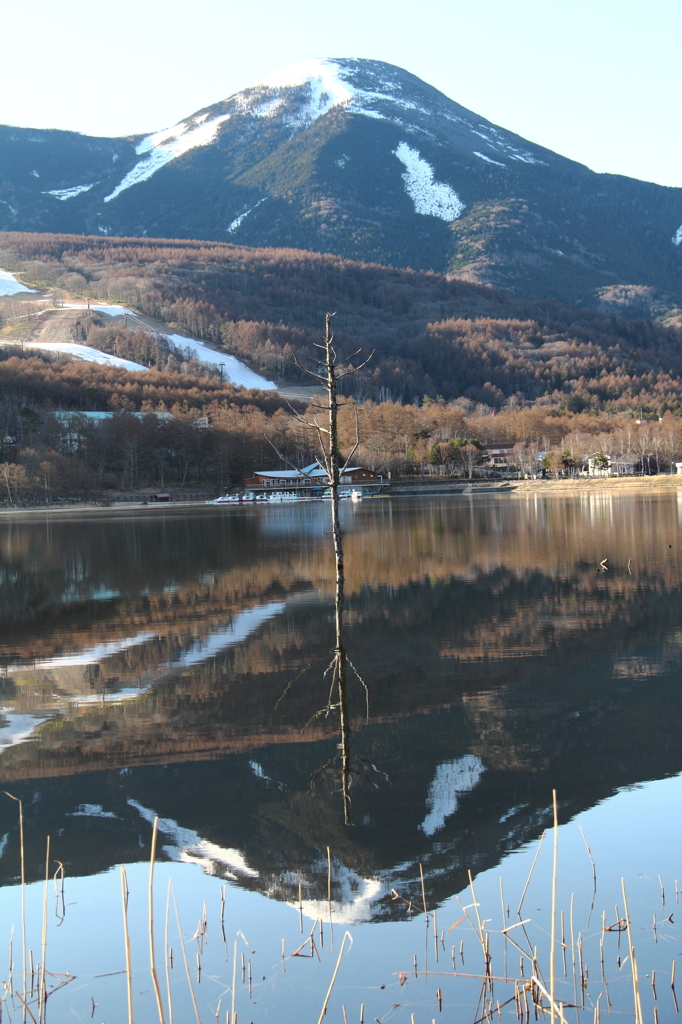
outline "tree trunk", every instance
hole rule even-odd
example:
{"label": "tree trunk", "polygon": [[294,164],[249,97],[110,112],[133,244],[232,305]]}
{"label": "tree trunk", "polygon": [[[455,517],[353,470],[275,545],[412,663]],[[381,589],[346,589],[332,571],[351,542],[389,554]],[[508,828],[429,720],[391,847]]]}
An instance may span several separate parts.
{"label": "tree trunk", "polygon": [[338,694],[341,742],[341,768],[344,820],[346,824],[350,824],[350,726],[348,714],[346,685],[347,663],[343,632],[344,594],[345,579],[343,541],[339,511],[339,459],[338,436],[338,410],[336,368],[332,346],[331,315],[326,314],[325,355],[327,378],[329,429],[329,444],[328,467],[331,504],[332,531],[334,540],[336,588],[335,593],[335,672]]}

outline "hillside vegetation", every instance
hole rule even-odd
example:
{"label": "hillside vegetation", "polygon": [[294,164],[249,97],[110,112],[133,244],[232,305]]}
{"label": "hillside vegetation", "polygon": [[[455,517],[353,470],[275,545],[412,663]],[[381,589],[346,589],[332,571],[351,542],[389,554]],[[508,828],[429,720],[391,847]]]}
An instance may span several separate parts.
{"label": "hillside vegetation", "polygon": [[360,346],[376,352],[367,369],[351,380],[355,398],[413,402],[442,395],[447,401],[463,397],[499,410],[512,395],[520,402],[540,402],[572,411],[622,411],[640,408],[651,413],[681,409],[682,335],[679,328],[644,319],[635,320],[547,301],[518,299],[498,290],[438,274],[392,269],[299,250],[247,248],[200,242],[0,233],[0,265],[22,273],[29,282],[130,305],[147,314],[225,347],[266,374],[291,381],[304,379],[294,359],[313,360],[324,311],[336,311],[337,342],[343,355]]}
{"label": "hillside vegetation", "polygon": [[[22,274],[28,283],[121,303],[214,343],[284,383],[309,383],[295,362],[314,363],[324,310],[335,310],[340,355],[375,350],[367,369],[353,377],[341,423],[345,451],[354,444],[356,407],[360,431],[359,461],[382,474],[470,475],[480,461],[480,444],[497,440],[517,444],[513,462],[525,473],[536,472],[538,452],[550,452],[546,469],[557,475],[577,471],[586,455],[602,450],[621,455],[642,470],[670,466],[682,456],[681,329],[542,301],[521,301],[492,288],[434,274],[392,269],[292,250],[261,250],[197,242],[0,234],[0,264]],[[61,495],[92,495],[110,490],[167,487],[225,489],[239,484],[255,470],[281,466],[276,450],[292,464],[304,465],[316,456],[313,439],[278,392],[249,391],[221,381],[215,371],[152,333],[91,312],[72,312],[72,339],[150,367],[139,372],[78,361],[41,350],[0,346],[0,487],[5,500],[35,503]],[[108,411],[117,415],[103,421],[77,419],[66,423],[53,412]]]}

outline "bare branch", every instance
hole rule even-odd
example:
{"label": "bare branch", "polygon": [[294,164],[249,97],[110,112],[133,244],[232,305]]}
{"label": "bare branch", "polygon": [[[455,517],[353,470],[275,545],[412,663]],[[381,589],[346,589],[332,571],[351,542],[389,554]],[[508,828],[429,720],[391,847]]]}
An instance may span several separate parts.
{"label": "bare branch", "polygon": [[333,764],[337,760],[337,755],[334,755],[331,759],[319,768],[314,772],[311,778],[311,790],[318,776]]}
{"label": "bare branch", "polygon": [[372,353],[360,364],[356,367],[352,367],[345,371],[337,375],[337,379],[340,379],[344,377],[358,372],[366,366],[374,355],[375,350],[372,350]]}
{"label": "bare branch", "polygon": [[315,712],[302,728],[301,731],[302,732],[322,715],[328,716],[331,711],[336,710],[339,706],[339,704],[329,705]]}
{"label": "bare branch", "polygon": [[348,663],[356,676],[364,688],[366,700],[366,721],[369,722],[369,691],[366,683],[350,659],[351,658],[347,658]]}
{"label": "bare branch", "polygon": [[358,412],[356,405],[355,410],[356,439],[356,441],[342,468],[340,469],[340,473],[343,473],[349,466],[352,458],[360,444]]}
{"label": "bare branch", "polygon": [[315,379],[319,382],[324,385],[326,384],[326,378],[310,370],[301,364],[298,359],[295,353],[293,357],[295,364],[301,371],[307,374]]}
{"label": "bare branch", "polygon": [[264,434],[264,438],[266,439],[280,459],[286,463],[294,471],[311,480],[313,479],[311,473],[305,473],[305,471],[298,468],[292,463],[281,453],[273,442],[268,436]]}
{"label": "bare branch", "polygon": [[321,661],[325,655],[322,655],[321,657],[312,662],[304,668],[294,677],[288,682],[284,690],[274,706],[275,710],[279,707],[280,704],[291,688],[301,677],[304,674]]}
{"label": "bare branch", "polygon": [[359,348],[353,353],[351,355],[340,361],[335,363],[336,368],[344,365],[357,356],[363,349]]}

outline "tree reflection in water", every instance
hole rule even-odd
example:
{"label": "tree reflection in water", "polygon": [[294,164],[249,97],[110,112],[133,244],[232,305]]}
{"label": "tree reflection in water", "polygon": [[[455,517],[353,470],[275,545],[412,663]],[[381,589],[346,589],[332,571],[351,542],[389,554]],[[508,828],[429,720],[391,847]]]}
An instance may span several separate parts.
{"label": "tree reflection in water", "polygon": [[359,772],[369,779],[365,768],[380,771],[373,764],[359,759],[362,769],[353,767],[351,752],[351,729],[348,708],[347,683],[348,666],[353,671],[364,688],[367,701],[367,720],[369,716],[368,691],[366,684],[347,656],[344,633],[344,594],[345,578],[343,537],[339,513],[339,489],[340,477],[350,464],[359,444],[356,412],[356,438],[354,446],[341,465],[342,459],[339,448],[338,425],[338,383],[342,378],[356,373],[366,365],[373,353],[356,367],[351,361],[360,353],[359,349],[347,358],[339,360],[334,344],[334,336],[331,328],[332,314],[326,313],[324,343],[316,346],[324,353],[318,372],[306,368],[296,361],[300,369],[319,383],[327,393],[327,405],[311,406],[324,415],[308,419],[296,414],[299,421],[317,436],[321,464],[325,470],[329,481],[332,531],[335,557],[335,640],[331,661],[325,670],[324,677],[331,675],[331,682],[327,704],[309,719],[307,726],[320,717],[338,712],[340,740],[337,753],[314,773],[311,785],[318,776],[339,761],[344,823],[350,826],[350,792],[353,775]]}

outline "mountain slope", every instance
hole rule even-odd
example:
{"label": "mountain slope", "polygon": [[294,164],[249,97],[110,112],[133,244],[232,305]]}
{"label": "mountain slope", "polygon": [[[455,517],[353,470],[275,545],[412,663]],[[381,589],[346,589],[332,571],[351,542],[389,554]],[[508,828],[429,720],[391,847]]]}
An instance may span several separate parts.
{"label": "mountain slope", "polygon": [[295,363],[315,364],[324,310],[336,311],[335,336],[342,358],[359,348],[374,354],[369,366],[345,382],[359,398],[421,401],[423,396],[467,399],[500,409],[508,397],[578,410],[645,408],[662,414],[665,408],[682,409],[682,332],[673,326],[615,317],[546,300],[515,298],[497,289],[440,275],[350,262],[339,257],[288,249],[250,248],[218,243],[17,233],[0,233],[0,265],[10,265],[30,283],[52,289],[77,288],[82,297],[112,300],[163,323],[219,346],[269,379],[300,385],[310,381]]}
{"label": "mountain slope", "polygon": [[1,128],[0,229],[205,239],[254,246],[297,247],[372,262],[452,273],[477,281],[567,301],[594,301],[598,290],[623,283],[663,289],[675,304],[682,290],[682,191],[613,175],[601,175],[487,122],[407,72],[374,60],[334,59],[305,62],[274,74],[256,86],[202,110],[170,128],[144,138],[90,139],[70,133]]}

